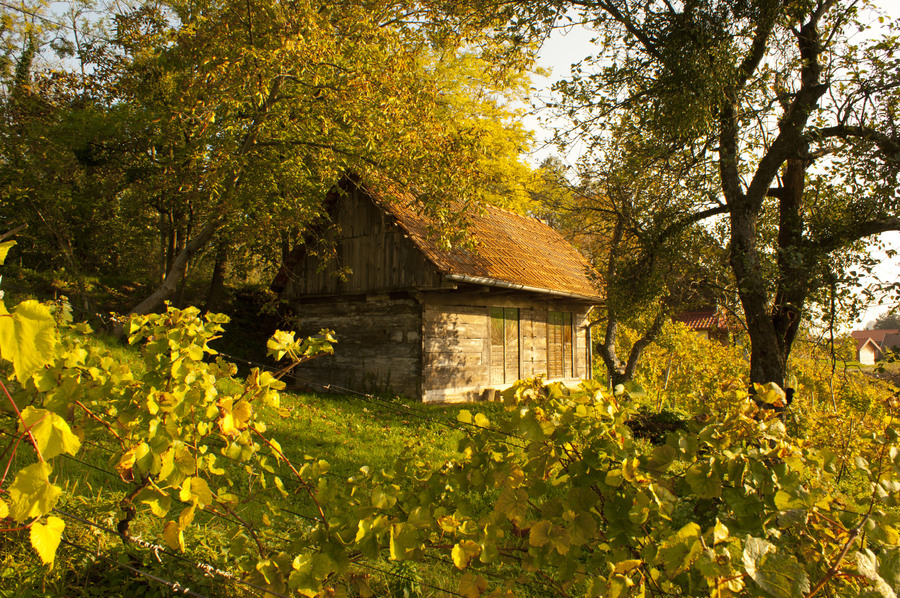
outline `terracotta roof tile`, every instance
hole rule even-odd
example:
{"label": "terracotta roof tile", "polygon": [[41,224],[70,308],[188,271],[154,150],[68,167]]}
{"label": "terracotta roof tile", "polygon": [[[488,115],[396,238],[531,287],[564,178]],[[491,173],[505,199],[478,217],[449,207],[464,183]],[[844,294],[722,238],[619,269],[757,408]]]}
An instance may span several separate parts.
{"label": "terracotta roof tile", "polygon": [[724,330],[729,329],[729,324],[726,317],[715,310],[702,310],[704,311],[685,312],[675,317],[676,321],[683,323],[692,330]]}
{"label": "terracotta roof tile", "polygon": [[396,201],[370,189],[365,190],[394,216],[416,245],[443,275],[473,278],[488,286],[526,287],[555,294],[575,296],[596,302],[603,299],[591,282],[592,269],[588,261],[559,233],[543,222],[492,206],[485,206],[482,212],[474,214],[470,217],[471,234],[475,242],[475,251],[459,247],[448,250],[441,248],[429,232],[430,221],[416,204],[411,195],[392,193]]}

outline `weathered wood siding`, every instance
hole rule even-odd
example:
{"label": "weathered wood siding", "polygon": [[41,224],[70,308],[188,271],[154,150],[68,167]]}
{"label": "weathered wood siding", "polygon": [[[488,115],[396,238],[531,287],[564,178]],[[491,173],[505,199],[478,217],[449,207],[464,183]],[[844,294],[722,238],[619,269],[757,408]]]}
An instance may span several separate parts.
{"label": "weathered wood siding", "polygon": [[423,390],[422,399],[429,402],[477,400],[487,386],[490,373],[490,335],[488,309],[486,305],[477,305],[429,303],[424,304],[423,327]]}
{"label": "weathered wood siding", "polygon": [[[344,297],[337,301],[308,301],[293,304],[299,319],[299,336],[313,335],[323,328],[334,329],[337,342],[334,346],[334,355],[318,358],[300,366],[296,372],[297,383],[315,388],[334,385],[361,392],[391,392],[411,397],[421,397],[422,316],[419,302],[412,297],[399,297],[387,295]],[[342,389],[331,389],[338,393]]]}
{"label": "weathered wood siding", "polygon": [[549,311],[571,312],[574,329],[571,355],[576,375],[552,379],[574,384],[588,375],[587,306],[581,303],[538,298],[534,295],[506,291],[469,293],[468,292],[425,293],[423,311],[423,368],[422,397],[424,401],[472,401],[491,396],[491,391],[509,387],[510,382],[501,382],[505,368],[497,359],[496,351],[491,342],[491,308],[518,308],[518,368],[520,379],[540,375],[547,379],[547,324]]}
{"label": "weathered wood siding", "polygon": [[377,207],[369,197],[357,191],[353,191],[336,201],[332,213],[332,227],[325,233],[323,242],[318,243],[322,255],[316,255],[314,251],[306,251],[294,267],[284,294],[287,298],[385,292],[405,289],[441,287],[442,278],[395,222],[394,217]]}

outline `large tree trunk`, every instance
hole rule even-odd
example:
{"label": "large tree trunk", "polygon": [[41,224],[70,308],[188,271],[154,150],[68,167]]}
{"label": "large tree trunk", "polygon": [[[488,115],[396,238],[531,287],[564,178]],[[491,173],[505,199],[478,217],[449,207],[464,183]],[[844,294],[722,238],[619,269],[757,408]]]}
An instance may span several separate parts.
{"label": "large tree trunk", "polygon": [[204,311],[215,311],[220,308],[224,294],[224,287],[225,273],[228,263],[228,247],[225,242],[221,242],[217,250],[216,259],[206,301]]}
{"label": "large tree trunk", "polygon": [[213,220],[206,225],[196,236],[188,241],[182,251],[177,255],[162,284],[146,299],[131,310],[128,314],[145,315],[158,310],[168,298],[174,294],[184,274],[186,266],[191,257],[208,243],[217,229],[221,224],[221,220]]}

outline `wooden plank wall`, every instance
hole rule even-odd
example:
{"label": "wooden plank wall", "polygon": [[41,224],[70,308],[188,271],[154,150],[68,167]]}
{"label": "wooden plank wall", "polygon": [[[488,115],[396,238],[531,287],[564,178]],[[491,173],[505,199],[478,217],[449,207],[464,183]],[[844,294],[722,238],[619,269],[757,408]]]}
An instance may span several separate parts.
{"label": "wooden plank wall", "polygon": [[423,397],[424,401],[472,401],[491,396],[491,389],[498,390],[509,386],[491,378],[490,307],[515,307],[519,309],[520,377],[527,378],[542,374],[546,379],[547,367],[547,323],[549,310],[572,312],[575,325],[575,334],[573,339],[576,376],[564,380],[573,385],[588,374],[586,326],[588,309],[583,303],[569,302],[538,298],[530,294],[505,291],[486,293],[435,292],[426,293],[423,320]]}
{"label": "wooden plank wall", "polygon": [[298,337],[314,334],[324,327],[335,331],[338,342],[334,345],[334,355],[315,359],[299,367],[296,373],[298,384],[315,388],[328,384],[337,385],[361,392],[391,392],[411,397],[421,397],[421,369],[422,325],[420,304],[412,297],[401,298],[379,295],[320,302],[298,302],[294,304],[300,323]]}
{"label": "wooden plank wall", "polygon": [[488,383],[490,366],[490,321],[487,306],[425,304],[423,315],[423,401],[431,402],[476,400]]}
{"label": "wooden plank wall", "polygon": [[333,226],[320,247],[328,248],[331,241],[334,253],[331,258],[308,251],[294,268],[285,294],[288,298],[381,292],[403,289],[440,287],[441,276],[419,251],[401,228],[395,224],[393,217],[382,210],[366,195],[357,190],[338,199],[332,211]]}

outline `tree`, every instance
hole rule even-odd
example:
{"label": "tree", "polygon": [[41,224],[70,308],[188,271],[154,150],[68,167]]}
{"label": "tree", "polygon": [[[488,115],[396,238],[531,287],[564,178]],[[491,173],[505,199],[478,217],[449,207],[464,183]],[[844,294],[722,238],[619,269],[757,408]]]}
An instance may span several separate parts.
{"label": "tree", "polygon": [[894,329],[900,329],[900,314],[893,310],[878,317],[868,328],[875,330]]}
{"label": "tree", "polygon": [[829,257],[846,249],[859,249],[859,241],[900,226],[897,210],[900,143],[896,118],[900,90],[898,41],[890,24],[885,35],[860,41],[854,34],[867,29],[864,19],[874,19],[874,9],[839,0],[804,2],[720,0],[679,3],[644,1],[633,3],[602,0],[593,3],[569,2],[597,32],[598,56],[583,61],[571,79],[558,84],[564,110],[573,118],[577,134],[600,152],[608,139],[604,123],[628,113],[640,124],[644,141],[632,149],[633,154],[663,161],[677,152],[691,154],[697,166],[684,174],[683,182],[689,189],[713,181],[718,190],[694,210],[717,210],[727,214],[729,259],[751,343],[751,381],[784,383],[786,363],[811,295],[831,279]]}
{"label": "tree", "polygon": [[[544,208],[557,227],[565,231],[590,257],[598,274],[598,283],[604,290],[606,301],[598,310],[596,325],[602,324],[602,340],[597,343],[596,352],[604,362],[610,383],[615,385],[632,380],[643,351],[659,337],[674,312],[695,306],[721,303],[722,273],[715,251],[719,244],[711,233],[697,223],[719,211],[696,210],[697,193],[678,185],[679,171],[673,168],[675,159],[665,164],[635,159],[627,150],[641,133],[629,119],[625,119],[611,136],[605,155],[598,159],[584,158],[579,162],[580,183],[573,185],[566,181],[564,168],[559,161],[545,163],[543,171],[549,189],[541,195]],[[617,333],[622,324],[637,332],[638,338],[628,347],[623,347]],[[626,354],[624,360],[618,356],[623,349]]]}
{"label": "tree", "polygon": [[[110,182],[119,179],[99,204],[135,207],[139,231],[155,231],[162,250],[158,262],[165,275],[161,287],[132,310],[137,314],[155,310],[176,292],[194,256],[214,246],[218,265],[252,254],[254,260],[278,259],[281,237],[315,219],[326,190],[345,172],[374,176],[416,194],[439,223],[460,220],[460,211],[447,205],[449,196],[466,204],[517,185],[523,171],[517,154],[528,139],[522,128],[509,122],[511,113],[498,98],[520,92],[531,49],[507,44],[492,35],[491,22],[464,6],[445,11],[439,5],[342,2],[321,6],[303,2],[286,7],[270,2],[181,3],[143,2],[111,14],[109,30],[82,43],[78,59],[90,61],[90,68],[71,72],[62,66],[35,74],[54,93],[67,88],[93,123],[107,123],[82,152],[88,159],[114,156],[102,169]],[[24,137],[29,143],[48,136],[62,157],[70,161],[78,148],[66,143],[57,125],[75,112],[68,106],[54,105],[53,118],[41,133]],[[25,151],[22,178],[40,170]],[[32,185],[23,184],[23,198],[32,198]],[[58,196],[55,205],[67,207],[74,203]]]}

